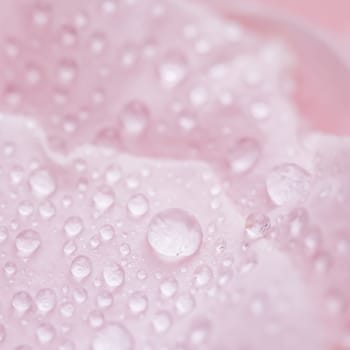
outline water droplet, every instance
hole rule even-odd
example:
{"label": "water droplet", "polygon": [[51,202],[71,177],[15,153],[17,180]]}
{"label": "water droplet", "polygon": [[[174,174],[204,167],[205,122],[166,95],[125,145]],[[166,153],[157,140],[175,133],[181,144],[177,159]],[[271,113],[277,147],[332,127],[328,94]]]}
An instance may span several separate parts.
{"label": "water droplet", "polygon": [[122,267],[117,263],[113,262],[109,262],[103,269],[103,277],[106,284],[108,286],[113,289],[118,288],[124,283],[124,271]]}
{"label": "water droplet", "polygon": [[77,34],[76,29],[72,26],[66,25],[61,28],[60,37],[60,41],[63,46],[70,47],[74,46],[77,42]]}
{"label": "water droplet", "polygon": [[52,325],[47,323],[43,323],[38,327],[36,331],[36,335],[38,340],[41,344],[47,344],[51,342],[54,339],[56,331]]}
{"label": "water droplet", "polygon": [[7,240],[8,236],[8,230],[6,226],[0,226],[0,244],[4,243]]}
{"label": "water droplet", "polygon": [[159,311],[153,318],[152,323],[153,329],[154,329],[156,333],[164,333],[169,330],[172,324],[172,320],[170,315],[169,313],[164,311]]}
{"label": "water droplet", "polygon": [[33,204],[29,201],[28,200],[24,200],[19,203],[18,209],[18,213],[23,217],[27,217],[31,215],[33,215],[32,214],[34,210]]}
{"label": "water droplet", "polygon": [[113,296],[110,292],[106,291],[102,291],[97,297],[97,304],[100,308],[105,309],[113,305]]}
{"label": "water droplet", "polygon": [[111,240],[114,238],[115,234],[115,230],[113,226],[108,224],[105,224],[100,228],[99,233],[102,240],[106,242]]}
{"label": "water droplet", "polygon": [[112,323],[105,325],[102,329],[98,331],[94,338],[92,342],[92,349],[95,350],[132,350],[134,347],[133,343],[133,339],[130,334],[128,330],[121,325],[117,323]]}
{"label": "water droplet", "polygon": [[159,66],[159,71],[158,71],[162,86],[166,88],[173,88],[183,81],[187,74],[187,62],[183,55],[179,53],[169,53],[162,61]]}
{"label": "water droplet", "polygon": [[149,208],[149,203],[147,198],[142,194],[136,194],[129,199],[127,205],[128,210],[131,216],[136,217],[141,217],[145,215],[148,212]]}
{"label": "water droplet", "polygon": [[23,291],[20,291],[15,294],[14,295],[12,299],[12,305],[14,309],[18,314],[22,315],[30,310],[32,306],[32,298],[27,292]]}
{"label": "water droplet", "polygon": [[34,194],[39,197],[47,197],[54,193],[56,189],[56,185],[55,180],[53,177],[47,170],[43,169],[37,169],[31,174],[29,179],[29,183]]}
{"label": "water droplet", "polygon": [[65,302],[61,304],[59,310],[61,315],[65,318],[71,318],[73,315],[75,309],[73,304],[69,302]]}
{"label": "water droplet", "polygon": [[145,312],[148,306],[148,300],[147,298],[143,293],[139,292],[135,292],[130,296],[128,304],[129,309],[133,315],[138,315]]}
{"label": "water droplet", "polygon": [[46,201],[40,205],[39,208],[39,213],[42,218],[47,220],[55,216],[56,212],[56,208],[55,207],[51,202],[47,201]]}
{"label": "water droplet", "polygon": [[122,177],[122,171],[118,164],[113,164],[107,168],[105,175],[105,178],[108,183],[113,185],[114,184],[118,183]]}
{"label": "water droplet", "polygon": [[8,278],[11,278],[17,271],[17,265],[16,267],[15,263],[11,262],[7,262],[4,266],[4,270],[5,274]]}
{"label": "water droplet", "polygon": [[99,188],[98,192],[93,196],[93,200],[94,204],[96,210],[103,212],[107,210],[112,207],[115,201],[115,195],[112,189],[106,186],[104,186]]}
{"label": "water droplet", "polygon": [[161,295],[166,298],[170,298],[174,296],[177,291],[178,287],[178,284],[176,280],[172,278],[168,278],[168,279],[163,280],[160,285],[160,287]]}
{"label": "water droplet", "polygon": [[122,133],[124,137],[138,137],[144,133],[149,123],[150,115],[149,109],[147,105],[143,102],[134,100],[136,101],[129,102],[122,110],[120,115],[121,129]]}
{"label": "water droplet", "polygon": [[75,62],[71,60],[67,59],[63,59],[59,64],[58,73],[58,78],[61,83],[67,85],[71,84],[75,79],[76,79],[78,70]]}
{"label": "water droplet", "polygon": [[63,247],[63,251],[66,256],[69,256],[73,254],[77,250],[77,246],[75,242],[72,240],[70,240],[66,242]]}
{"label": "water droplet", "polygon": [[229,160],[231,169],[233,173],[238,174],[242,174],[247,172],[252,169],[257,162],[260,156],[261,152],[260,145],[257,140],[249,138],[243,138],[237,142],[231,151],[229,155]]}
{"label": "water droplet", "polygon": [[76,216],[72,216],[67,219],[64,224],[64,230],[68,238],[69,237],[70,238],[78,236],[82,231],[83,229],[83,223],[81,218]]}
{"label": "water droplet", "polygon": [[273,203],[279,206],[298,202],[305,199],[309,193],[311,184],[310,181],[310,175],[298,165],[289,163],[285,163],[272,169],[272,170],[267,177],[266,182],[267,191]]}
{"label": "water droplet", "polygon": [[100,311],[96,310],[91,312],[90,313],[88,317],[89,323],[92,328],[99,328],[103,325],[104,321],[104,314]]}
{"label": "water droplet", "polygon": [[206,265],[202,265],[202,266],[197,267],[194,273],[193,279],[193,283],[196,288],[202,288],[208,285],[211,281],[213,277],[213,273],[210,267]]}
{"label": "water droplet", "polygon": [[18,255],[24,258],[28,258],[34,254],[37,251],[41,244],[40,236],[39,233],[33,230],[24,230],[17,235],[15,243],[16,248]]}
{"label": "water droplet", "polygon": [[148,242],[155,252],[162,257],[169,258],[173,260],[178,260],[183,258],[192,256],[199,250],[202,240],[202,230],[196,218],[187,212],[181,209],[167,209],[154,216],[149,225],[148,230]]}
{"label": "water droplet", "polygon": [[193,297],[191,295],[187,294],[181,294],[177,299],[175,305],[177,313],[181,315],[186,315],[193,311],[195,307],[195,301]]}
{"label": "water droplet", "polygon": [[4,342],[6,338],[6,330],[4,325],[2,324],[0,324],[0,343]]}
{"label": "water droplet", "polygon": [[91,273],[92,268],[91,265],[90,259],[84,256],[77,256],[72,262],[70,271],[75,280],[79,282],[87,278]]}
{"label": "water droplet", "polygon": [[46,288],[38,291],[35,298],[36,305],[39,312],[43,314],[46,314],[50,312],[55,308],[56,302],[56,295],[55,293],[52,289]]}
{"label": "water droplet", "polygon": [[245,231],[246,235],[249,239],[254,240],[262,238],[266,236],[269,230],[271,225],[270,220],[266,215],[259,213],[252,213],[246,218],[245,227]]}
{"label": "water droplet", "polygon": [[200,320],[202,321],[197,321],[191,328],[188,339],[188,343],[191,348],[195,349],[199,346],[203,346],[202,345],[208,342],[210,336],[211,328],[209,321],[205,320]]}

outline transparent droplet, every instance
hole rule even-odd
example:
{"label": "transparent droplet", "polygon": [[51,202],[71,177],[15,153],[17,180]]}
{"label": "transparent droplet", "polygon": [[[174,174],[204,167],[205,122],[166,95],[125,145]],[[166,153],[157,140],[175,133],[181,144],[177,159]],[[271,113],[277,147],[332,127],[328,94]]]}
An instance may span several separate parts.
{"label": "transparent droplet", "polygon": [[178,53],[170,53],[165,56],[159,66],[158,72],[162,86],[166,88],[173,88],[183,81],[186,77],[188,71],[188,67],[187,62],[185,58],[182,54]]}
{"label": "transparent droplet", "polygon": [[238,174],[242,174],[247,172],[251,170],[257,162],[259,158],[261,153],[261,149],[260,145],[257,140],[249,138],[243,138],[236,143],[231,151],[229,155],[229,160],[231,169],[233,173]]}
{"label": "transparent droplet", "polygon": [[9,278],[13,277],[16,274],[17,270],[17,266],[12,262],[7,262],[4,266],[4,271],[5,275]]}
{"label": "transparent droplet", "polygon": [[49,23],[51,15],[51,9],[49,5],[40,3],[41,4],[36,4],[33,8],[32,16],[32,20],[33,24],[39,27],[43,27],[47,25]]}
{"label": "transparent droplet", "polygon": [[70,240],[66,242],[63,247],[63,251],[66,256],[69,256],[76,252],[77,248],[77,247],[76,243],[72,240]]}
{"label": "transparent droplet", "polygon": [[51,324],[45,323],[44,323],[40,325],[39,326],[36,331],[36,335],[39,342],[39,343],[43,344],[47,344],[53,341],[56,332],[54,328]]}
{"label": "transparent droplet", "polygon": [[90,259],[84,256],[77,256],[72,262],[70,270],[72,275],[76,281],[77,280],[79,282],[87,278],[91,273],[92,268]]}
{"label": "transparent droplet", "polygon": [[92,328],[99,328],[103,325],[104,321],[104,314],[100,311],[96,310],[91,312],[90,313],[88,317],[89,323]]}
{"label": "transparent droplet", "polygon": [[103,269],[103,277],[105,282],[108,287],[113,288],[113,289],[118,288],[123,285],[124,281],[124,271],[122,267],[117,263],[113,262],[109,262]]}
{"label": "transparent droplet", "polygon": [[61,304],[59,310],[61,315],[65,318],[71,318],[73,315],[75,309],[73,304],[69,302],[65,302]]}
{"label": "transparent droplet", "polygon": [[262,238],[266,236],[269,230],[271,225],[270,220],[266,215],[259,213],[252,213],[246,218],[245,227],[245,232],[247,237],[252,240],[258,239]]}
{"label": "transparent droplet", "polygon": [[93,197],[93,199],[94,205],[96,210],[103,212],[107,210],[112,207],[115,201],[115,195],[112,189],[108,187],[105,186],[100,188],[99,189]]}
{"label": "transparent droplet", "polygon": [[36,306],[38,311],[43,314],[46,314],[50,312],[55,308],[56,302],[56,296],[55,292],[51,289],[50,288],[47,288],[39,290],[35,297]]}
{"label": "transparent droplet", "polygon": [[178,283],[175,279],[171,278],[169,278],[164,280],[163,280],[160,285],[160,291],[162,296],[166,298],[170,298],[174,296],[176,294],[178,287]]}
{"label": "transparent droplet", "polygon": [[115,230],[113,226],[108,224],[105,224],[100,228],[99,233],[102,240],[106,242],[111,240],[114,238],[115,234]]}
{"label": "transparent droplet", "polygon": [[8,238],[8,230],[6,226],[0,226],[0,244],[4,243]]}
{"label": "transparent droplet", "polygon": [[310,175],[298,165],[289,163],[286,163],[274,168],[268,175],[266,181],[266,185],[267,191],[273,203],[279,206],[292,203],[299,202],[305,199],[309,193],[311,185],[310,181],[311,179]]}
{"label": "transparent droplet", "polygon": [[106,291],[102,291],[97,297],[97,304],[101,309],[105,309],[111,307],[113,304],[113,296],[110,292]]}
{"label": "transparent droplet", "polygon": [[56,212],[56,209],[54,205],[50,201],[46,201],[40,205],[39,208],[39,212],[40,216],[44,219],[49,219],[55,216]]}
{"label": "transparent droplet", "polygon": [[169,330],[172,324],[172,319],[169,313],[164,311],[161,311],[154,315],[152,322],[153,329],[154,329],[156,333],[164,333]]}
{"label": "transparent droplet", "polygon": [[129,199],[127,205],[128,211],[132,217],[141,217],[145,215],[148,212],[149,208],[149,203],[147,198],[142,194],[136,194]]}
{"label": "transparent droplet", "polygon": [[72,216],[67,219],[64,224],[64,231],[68,238],[69,237],[70,238],[78,236],[82,231],[83,229],[83,222],[81,218],[76,216]]}
{"label": "transparent droplet", "polygon": [[67,47],[71,47],[76,45],[78,36],[76,30],[73,26],[66,25],[61,28],[60,37],[60,41],[62,45]]}
{"label": "transparent droplet", "polygon": [[77,76],[78,69],[76,64],[75,61],[67,59],[63,59],[59,64],[58,73],[58,78],[61,83],[67,85],[71,84],[76,78]]}
{"label": "transparent droplet", "polygon": [[28,258],[32,256],[39,248],[41,244],[41,241],[39,233],[33,230],[24,230],[17,235],[15,242],[16,249],[18,255],[24,258]]}
{"label": "transparent droplet", "polygon": [[148,299],[143,293],[139,292],[135,292],[129,297],[128,306],[131,313],[135,315],[138,315],[145,312],[148,306]]}
{"label": "transparent droplet", "polygon": [[105,176],[106,181],[110,184],[112,184],[112,185],[117,183],[121,180],[122,176],[122,171],[118,164],[114,164],[110,166],[109,166],[106,171]]}
{"label": "transparent droplet", "polygon": [[175,305],[177,313],[181,315],[186,315],[193,311],[195,307],[195,301],[193,297],[189,294],[181,294],[183,295],[179,295],[176,301]]}
{"label": "transparent droplet", "polygon": [[22,217],[26,217],[31,216],[34,210],[33,204],[29,201],[27,200],[23,200],[25,201],[20,202],[18,208],[18,212]]}
{"label": "transparent droplet", "polygon": [[34,194],[39,197],[47,197],[54,193],[56,189],[56,185],[54,177],[46,170],[44,169],[37,169],[31,174],[29,179],[29,183]]}
{"label": "transparent droplet", "polygon": [[33,303],[32,298],[27,292],[23,291],[18,291],[20,292],[15,293],[12,299],[12,306],[17,313],[21,315],[22,315],[27,312],[31,309]]}
{"label": "transparent droplet", "polygon": [[150,115],[149,109],[147,105],[143,102],[139,101],[132,101],[127,104],[122,110],[120,116],[121,128],[122,132],[125,137],[135,137],[139,136],[144,133],[149,123]]}
{"label": "transparent droplet", "polygon": [[213,277],[213,273],[210,267],[206,265],[202,265],[202,266],[197,267],[194,272],[193,281],[193,285],[197,288],[202,288],[207,286],[211,281]]}
{"label": "transparent droplet", "polygon": [[191,328],[188,338],[188,344],[190,345],[191,349],[197,349],[198,346],[202,346],[208,342],[211,332],[211,326],[209,321],[205,320],[200,320],[195,323]]}
{"label": "transparent droplet", "polygon": [[92,350],[130,350],[134,349],[134,342],[132,337],[128,330],[118,323],[109,323],[99,330],[95,336],[92,342]]}
{"label": "transparent droplet", "polygon": [[202,230],[196,218],[187,212],[181,209],[167,209],[154,216],[149,225],[148,230],[148,242],[155,252],[162,257],[174,260],[178,260],[183,258],[192,256],[199,250],[202,240]]}

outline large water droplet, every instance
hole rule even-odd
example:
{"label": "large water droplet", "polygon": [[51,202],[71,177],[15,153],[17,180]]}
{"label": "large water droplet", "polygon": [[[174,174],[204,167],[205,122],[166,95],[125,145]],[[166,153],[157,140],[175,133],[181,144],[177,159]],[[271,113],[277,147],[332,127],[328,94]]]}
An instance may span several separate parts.
{"label": "large water droplet", "polygon": [[103,269],[103,277],[105,282],[107,286],[114,289],[120,287],[124,282],[124,271],[122,267],[117,263],[113,262],[109,262]]}
{"label": "large water droplet", "polygon": [[72,262],[70,271],[75,280],[79,282],[87,278],[91,273],[91,268],[92,270],[90,259],[84,256],[77,256]]}
{"label": "large water droplet", "polygon": [[267,177],[266,182],[267,191],[273,203],[279,206],[298,202],[306,198],[310,190],[310,175],[306,171],[296,164],[287,163],[276,167],[271,171]]}
{"label": "large water droplet", "polygon": [[34,194],[39,197],[46,197],[51,195],[56,189],[56,185],[54,177],[46,170],[44,169],[38,169],[31,173],[29,180],[29,183]]}
{"label": "large water droplet", "polygon": [[196,218],[187,212],[181,209],[168,209],[155,215],[148,226],[148,242],[155,252],[162,257],[174,260],[178,260],[183,258],[192,256],[199,250],[202,240],[202,230]]}
{"label": "large water droplet", "polygon": [[20,233],[16,236],[15,244],[18,255],[22,257],[27,258],[31,256],[37,251],[41,244],[40,236],[39,233],[33,230],[25,230]]}
{"label": "large water droplet", "polygon": [[110,323],[102,328],[96,335],[93,340],[92,345],[92,350],[131,350],[134,348],[133,344],[133,340],[128,330],[121,325],[117,323]]}

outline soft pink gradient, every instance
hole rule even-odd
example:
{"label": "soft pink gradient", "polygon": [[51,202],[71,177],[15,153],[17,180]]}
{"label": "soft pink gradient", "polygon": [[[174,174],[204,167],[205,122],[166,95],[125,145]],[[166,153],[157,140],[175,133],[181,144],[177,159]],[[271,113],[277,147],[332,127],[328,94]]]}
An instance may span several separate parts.
{"label": "soft pink gradient", "polygon": [[350,7],[346,0],[321,3],[314,1],[222,1],[90,0],[60,1],[3,0],[0,5],[1,28],[0,167],[0,348],[11,350],[45,349],[62,350],[258,350],[350,350],[350,254],[349,210],[350,196],[350,72],[350,23],[347,17]]}

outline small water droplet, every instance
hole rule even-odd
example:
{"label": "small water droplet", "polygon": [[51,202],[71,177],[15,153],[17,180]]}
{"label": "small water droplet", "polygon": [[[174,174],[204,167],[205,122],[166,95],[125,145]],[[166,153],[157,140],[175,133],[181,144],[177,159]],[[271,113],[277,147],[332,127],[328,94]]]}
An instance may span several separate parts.
{"label": "small water droplet", "polygon": [[178,284],[176,280],[172,278],[167,278],[161,282],[160,287],[161,295],[166,298],[170,298],[174,296],[177,291],[178,287]]}
{"label": "small water droplet", "polygon": [[144,133],[149,123],[150,115],[149,109],[147,105],[143,102],[134,100],[136,101],[132,101],[125,105],[120,114],[121,130],[124,137],[138,137]]}
{"label": "small water droplet", "polygon": [[40,236],[39,233],[33,230],[24,230],[17,235],[15,243],[16,248],[17,252],[18,255],[24,258],[28,258],[30,257],[37,251],[41,244]]}
{"label": "small water droplet", "polygon": [[103,325],[104,321],[104,315],[101,311],[95,310],[91,312],[90,313],[88,317],[89,323],[92,328],[99,328]]}
{"label": "small water droplet", "polygon": [[128,330],[118,323],[109,323],[99,330],[95,336],[92,342],[92,350],[114,350],[116,349],[121,350],[132,350],[134,347],[133,343],[134,343],[133,339]]}
{"label": "small water droplet", "polygon": [[108,224],[105,224],[100,228],[99,233],[102,240],[106,242],[111,240],[114,238],[115,234],[115,230],[113,226]]}
{"label": "small water droplet", "polygon": [[179,53],[174,52],[166,55],[163,59],[159,66],[158,72],[161,82],[162,86],[166,88],[173,88],[183,81],[187,74],[187,62],[184,56]]}
{"label": "small water droplet", "polygon": [[20,292],[15,293],[12,299],[12,305],[14,309],[19,315],[23,315],[24,314],[30,310],[32,306],[32,298],[27,292],[23,291],[18,291]]}
{"label": "small water droplet", "polygon": [[128,201],[127,206],[129,212],[132,217],[136,217],[136,218],[144,216],[148,211],[149,209],[149,203],[147,198],[142,194],[136,194],[131,197]]}
{"label": "small water droplet", "polygon": [[107,286],[114,289],[118,288],[122,286],[124,282],[124,271],[122,267],[117,263],[113,262],[109,262],[103,269],[103,277],[105,282]]}
{"label": "small water droplet", "polygon": [[149,225],[148,230],[148,242],[155,252],[162,257],[168,258],[174,260],[180,260],[180,259],[192,256],[199,250],[202,240],[202,230],[196,218],[187,212],[181,209],[167,209],[154,216]]}
{"label": "small water droplet", "polygon": [[267,191],[273,203],[279,206],[292,203],[299,202],[305,199],[309,193],[311,185],[310,180],[310,175],[298,165],[290,163],[286,163],[274,168],[267,176],[266,183]]}
{"label": "small water droplet", "polygon": [[181,315],[186,315],[193,311],[195,307],[195,301],[193,297],[189,294],[183,294],[179,295],[176,301],[175,305],[177,313]]}
{"label": "small water droplet", "polygon": [[260,145],[257,140],[249,138],[245,138],[238,140],[229,154],[229,160],[231,169],[233,173],[238,174],[242,174],[247,172],[253,168],[257,162],[260,156],[261,150]]}
{"label": "small water droplet", "polygon": [[46,314],[50,312],[55,308],[56,302],[56,296],[55,292],[51,289],[50,288],[47,288],[39,290],[35,297],[36,306],[38,311],[43,314]]}
{"label": "small water droplet", "polygon": [[75,61],[68,59],[64,59],[60,61],[58,71],[58,79],[62,84],[67,85],[71,84],[76,78],[77,77],[78,69],[76,64]]}
{"label": "small water droplet", "polygon": [[153,329],[154,329],[156,333],[164,333],[169,330],[172,324],[172,319],[169,313],[165,311],[160,311],[154,315],[152,322]]}
{"label": "small water droplet", "polygon": [[72,216],[67,219],[64,224],[64,230],[66,235],[70,238],[78,236],[82,231],[83,229],[83,223],[81,218],[76,216]]}
{"label": "small water droplet", "polygon": [[249,239],[254,240],[262,238],[266,236],[269,230],[271,225],[270,220],[266,215],[259,213],[252,213],[246,218],[245,227],[245,231],[246,235]]}
{"label": "small water droplet", "polygon": [[138,315],[145,312],[148,306],[148,299],[143,293],[139,292],[135,292],[130,296],[128,304],[129,309],[133,315]]}
{"label": "small water droplet", "polygon": [[38,341],[42,344],[47,344],[51,342],[54,338],[56,333],[55,329],[51,324],[47,323],[43,323],[37,328],[36,333],[36,334]]}
{"label": "small water droplet", "polygon": [[115,201],[115,196],[114,191],[110,188],[106,186],[102,186],[104,187],[100,187],[93,197],[93,201],[94,203],[95,209],[101,212],[103,212],[107,210],[112,207]]}
{"label": "small water droplet", "polygon": [[4,243],[8,238],[8,230],[6,226],[0,226],[0,244]]}
{"label": "small water droplet", "polygon": [[70,270],[72,275],[74,279],[80,282],[87,278],[91,273],[92,268],[90,259],[85,256],[77,256],[72,262]]}
{"label": "small water droplet", "polygon": [[44,169],[38,169],[34,171],[33,171],[29,179],[29,183],[34,194],[39,197],[47,197],[54,193],[56,189],[56,185],[54,177],[52,176],[48,170]]}
{"label": "small water droplet", "polygon": [[202,265],[202,266],[197,267],[195,271],[194,272],[193,281],[193,285],[197,288],[202,288],[208,285],[211,281],[213,277],[213,273],[210,267],[206,265]]}

